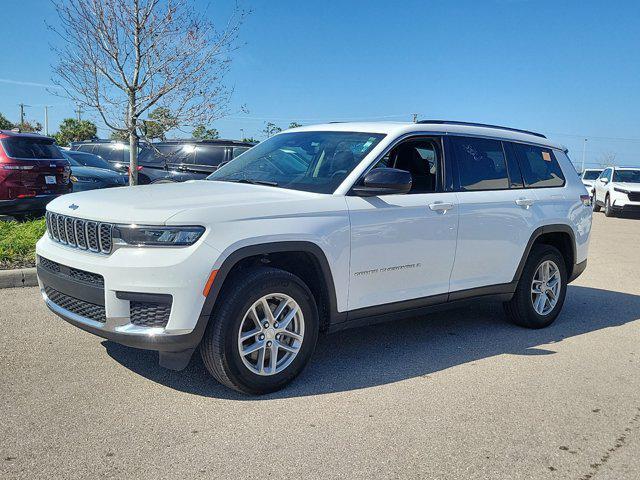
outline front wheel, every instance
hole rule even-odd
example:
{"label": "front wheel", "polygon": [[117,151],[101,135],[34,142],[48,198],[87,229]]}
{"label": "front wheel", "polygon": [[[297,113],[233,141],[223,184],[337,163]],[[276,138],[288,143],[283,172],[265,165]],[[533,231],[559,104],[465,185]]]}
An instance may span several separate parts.
{"label": "front wheel", "polygon": [[610,217],[614,216],[614,213],[612,207],[610,203],[610,197],[607,195],[605,199],[605,201],[604,212],[606,217]]}
{"label": "front wheel", "polygon": [[546,245],[536,245],[532,250],[526,263],[514,295],[510,301],[504,303],[505,312],[511,321],[517,325],[529,328],[543,328],[550,325],[556,319],[562,308],[566,294],[567,274],[563,257],[556,248]]}
{"label": "front wheel", "polygon": [[200,346],[201,354],[207,370],[222,384],[244,393],[253,394],[264,394],[281,389],[298,375],[307,363],[315,348],[319,330],[318,313],[313,295],[301,279],[291,273],[273,268],[260,267],[236,274],[221,292],[221,302],[216,309]]}

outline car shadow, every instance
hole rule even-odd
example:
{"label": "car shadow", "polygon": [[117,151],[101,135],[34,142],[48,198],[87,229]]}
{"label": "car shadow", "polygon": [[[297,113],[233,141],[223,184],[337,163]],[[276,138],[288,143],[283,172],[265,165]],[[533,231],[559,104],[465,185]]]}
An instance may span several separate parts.
{"label": "car shadow", "polygon": [[[533,330],[517,327],[507,322],[500,303],[482,303],[464,308],[436,313],[428,316],[358,328],[320,337],[315,353],[308,366],[294,382],[279,392],[261,397],[267,399],[306,396],[366,388],[392,383],[429,374],[499,354],[526,355],[552,355],[556,353],[548,345],[570,337],[621,325],[640,319],[640,295],[570,285],[563,311],[554,324],[545,329]],[[197,351],[186,369],[180,372],[169,371],[158,365],[156,352],[133,349],[108,341],[103,341],[108,355],[127,368],[144,377],[173,389],[201,396],[242,400],[250,400],[256,398],[239,394],[218,384],[206,371]]]}

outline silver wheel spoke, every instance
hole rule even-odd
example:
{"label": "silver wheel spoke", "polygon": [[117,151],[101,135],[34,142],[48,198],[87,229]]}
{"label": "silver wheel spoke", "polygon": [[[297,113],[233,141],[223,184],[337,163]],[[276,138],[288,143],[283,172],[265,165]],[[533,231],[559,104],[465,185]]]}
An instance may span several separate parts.
{"label": "silver wheel spoke", "polygon": [[291,346],[283,343],[279,343],[279,347],[284,350],[293,353],[297,353],[299,349],[298,347]]}
{"label": "silver wheel spoke", "polygon": [[[304,340],[305,326],[303,313],[297,302],[291,297],[282,293],[271,293],[257,300],[248,309],[244,315],[237,334],[238,347],[242,362],[252,373],[265,376],[277,374],[289,367],[299,352]],[[277,321],[278,327],[274,327]]]}
{"label": "silver wheel spoke", "polygon": [[302,341],[302,336],[299,335],[293,332],[287,330],[283,330],[285,331],[279,332],[282,334],[299,341]]}
{"label": "silver wheel spoke", "polygon": [[257,341],[249,346],[242,350],[242,356],[246,356],[264,347],[264,342],[262,341]]}
{"label": "silver wheel spoke", "polygon": [[279,327],[284,330],[288,327],[290,323],[298,311],[299,310],[297,304],[295,307],[290,310],[280,324]]}
{"label": "silver wheel spoke", "polygon": [[271,325],[274,321],[274,316],[271,310],[266,298],[262,298],[261,301],[265,316],[265,318]]}
{"label": "silver wheel spoke", "polygon": [[241,334],[240,341],[243,342],[259,334],[262,330],[261,328],[257,328],[247,332]]}
{"label": "silver wheel spoke", "polygon": [[548,315],[556,306],[562,286],[560,271],[557,265],[551,260],[546,260],[539,265],[534,275],[531,285],[531,299],[534,310],[540,315]]}

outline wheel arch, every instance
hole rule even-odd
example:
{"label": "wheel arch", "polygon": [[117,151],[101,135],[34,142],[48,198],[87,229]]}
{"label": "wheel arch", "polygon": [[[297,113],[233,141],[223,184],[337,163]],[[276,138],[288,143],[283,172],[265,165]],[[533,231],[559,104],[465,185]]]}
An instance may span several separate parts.
{"label": "wheel arch", "polygon": [[513,279],[512,284],[517,285],[525,266],[526,262],[533,247],[537,244],[544,244],[553,246],[558,249],[564,258],[568,279],[572,280],[574,271],[576,264],[577,254],[575,234],[571,226],[567,224],[554,224],[538,227],[532,234],[528,242]]}
{"label": "wheel arch", "polygon": [[198,322],[206,324],[200,328],[203,332],[219,300],[219,295],[226,282],[245,267],[263,264],[288,271],[300,277],[308,286],[316,298],[321,324],[321,328],[326,329],[332,324],[344,321],[346,314],[338,312],[335,286],[331,269],[326,256],[321,247],[311,241],[276,241],[278,242],[261,243],[242,247],[234,251],[227,256],[219,267],[211,288],[205,302]]}

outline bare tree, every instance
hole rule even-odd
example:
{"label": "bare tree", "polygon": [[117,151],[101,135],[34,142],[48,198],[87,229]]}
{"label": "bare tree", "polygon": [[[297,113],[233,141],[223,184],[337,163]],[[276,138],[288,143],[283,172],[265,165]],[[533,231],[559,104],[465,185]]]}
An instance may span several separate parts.
{"label": "bare tree", "polygon": [[603,152],[601,156],[600,157],[599,162],[602,167],[606,167],[610,166],[615,165],[615,159],[617,155],[615,152],[607,151],[608,152]]}
{"label": "bare tree", "polygon": [[137,151],[140,138],[144,138],[143,119],[155,108],[161,107],[169,109],[179,126],[192,126],[211,123],[226,112],[231,92],[222,82],[230,64],[230,52],[235,49],[238,32],[246,13],[236,6],[222,30],[215,28],[213,22],[192,7],[193,0],[53,0],[59,19],[59,24],[50,27],[59,36],[60,44],[52,46],[59,58],[53,81],[75,102],[97,112],[104,123],[116,133],[129,138],[130,150],[130,184],[137,184]]}

